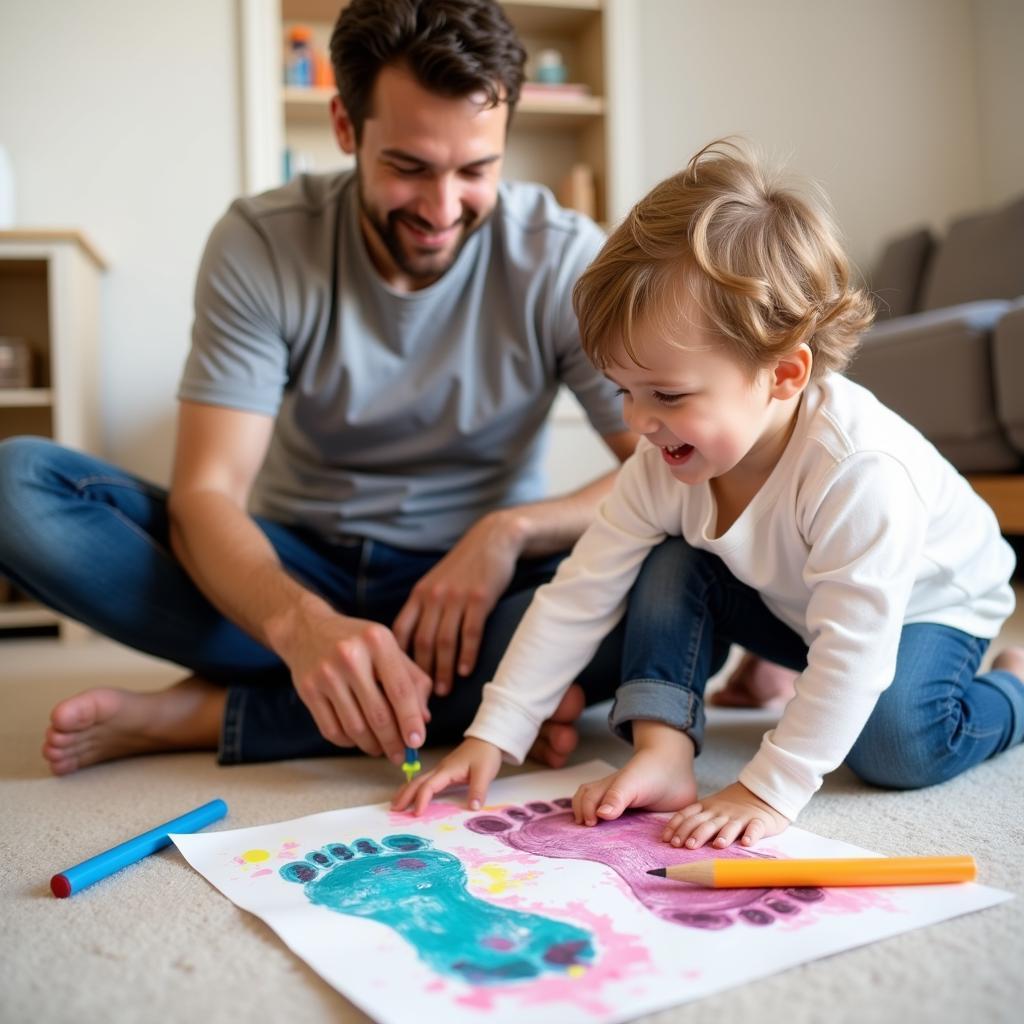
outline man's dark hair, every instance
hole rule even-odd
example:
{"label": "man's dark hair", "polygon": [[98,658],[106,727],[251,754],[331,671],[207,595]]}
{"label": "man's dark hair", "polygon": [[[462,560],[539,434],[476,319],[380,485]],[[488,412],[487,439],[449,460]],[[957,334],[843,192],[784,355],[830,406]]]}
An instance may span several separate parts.
{"label": "man's dark hair", "polygon": [[484,93],[490,107],[506,101],[511,118],[524,76],[526,52],[500,5],[494,0],[353,0],[341,13],[331,36],[330,53],[338,91],[353,126],[357,143],[361,140],[363,125],[370,113],[372,92],[381,68],[404,63],[423,87],[437,94],[455,98]]}

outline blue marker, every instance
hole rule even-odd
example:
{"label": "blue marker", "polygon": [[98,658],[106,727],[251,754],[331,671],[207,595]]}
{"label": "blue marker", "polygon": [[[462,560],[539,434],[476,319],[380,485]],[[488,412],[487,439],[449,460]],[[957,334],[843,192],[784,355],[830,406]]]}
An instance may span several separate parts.
{"label": "blue marker", "polygon": [[407,782],[410,782],[417,773],[421,770],[422,766],[415,748],[409,747],[405,747],[405,760],[401,767],[406,777]]}
{"label": "blue marker", "polygon": [[171,844],[169,833],[192,833],[224,817],[229,809],[223,799],[216,799],[185,814],[89,859],[52,877],[50,883],[51,890],[56,897],[65,898],[124,867],[141,859]]}

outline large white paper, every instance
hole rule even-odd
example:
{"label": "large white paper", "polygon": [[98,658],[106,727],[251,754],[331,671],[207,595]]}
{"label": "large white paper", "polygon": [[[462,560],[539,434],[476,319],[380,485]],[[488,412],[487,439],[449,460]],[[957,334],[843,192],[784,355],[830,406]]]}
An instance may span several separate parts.
{"label": "large white paper", "polygon": [[[578,785],[612,770],[596,761],[571,769],[532,773],[498,781],[491,788],[488,808],[473,814],[456,802],[435,802],[422,818],[390,812],[385,804],[333,811],[255,828],[171,837],[190,864],[238,906],[260,917],[323,978],[377,1021],[405,1024],[412,1020],[517,1022],[609,1022],[621,1021],[756,979],[798,964],[1002,902],[1011,895],[976,884],[892,888],[708,890],[649,876],[647,869],[712,856],[708,849],[688,853],[659,842],[664,817],[641,812],[591,828],[576,826],[565,806]],[[871,857],[871,852],[792,828],[757,847],[756,855],[786,857]],[[755,856],[733,847],[731,856]]]}

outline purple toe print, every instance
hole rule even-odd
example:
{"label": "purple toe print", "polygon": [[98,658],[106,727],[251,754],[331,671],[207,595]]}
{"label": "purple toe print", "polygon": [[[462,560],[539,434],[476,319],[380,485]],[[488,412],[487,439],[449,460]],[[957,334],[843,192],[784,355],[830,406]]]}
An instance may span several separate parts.
{"label": "purple toe print", "polygon": [[547,802],[532,802],[519,807],[504,808],[500,813],[484,814],[469,819],[465,825],[475,833],[493,836],[515,850],[549,858],[587,860],[609,866],[626,882],[639,902],[665,921],[695,928],[717,930],[739,922],[759,928],[799,913],[804,906],[826,899],[824,891],[816,888],[770,889],[708,889],[692,887],[647,874],[648,870],[708,858],[759,856],[735,847],[713,852],[706,849],[693,851],[672,847],[659,840],[665,820],[647,812],[629,813],[620,818],[587,828],[574,824],[570,799],[562,798]]}

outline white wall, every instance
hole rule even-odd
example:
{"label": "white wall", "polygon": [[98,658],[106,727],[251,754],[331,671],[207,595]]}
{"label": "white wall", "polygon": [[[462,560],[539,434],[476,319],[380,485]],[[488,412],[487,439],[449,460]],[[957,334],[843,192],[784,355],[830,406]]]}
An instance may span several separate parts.
{"label": "white wall", "polygon": [[158,479],[166,479],[171,453],[175,386],[188,345],[194,275],[206,233],[241,186],[236,36],[233,0],[88,0],[3,0],[0,10],[0,136],[15,166],[18,226],[81,228],[110,263],[103,290],[102,361],[104,454],[120,464]]}
{"label": "white wall", "polygon": [[[622,113],[641,142],[623,179],[634,183],[635,198],[717,134],[744,133],[829,189],[856,260],[868,267],[887,234],[923,221],[940,228],[953,216],[1024,189],[1024,60],[1024,5],[1018,0],[618,0],[619,15],[635,18],[639,107]],[[9,150],[17,172],[19,222],[25,226],[80,227],[111,262],[103,293],[104,454],[157,480],[166,478],[171,449],[175,386],[188,345],[193,278],[206,233],[232,197],[241,191],[237,37],[234,0],[88,0],[0,0],[0,140]],[[562,446],[553,461],[555,481],[565,487],[590,460],[604,461],[582,428],[565,427]]]}
{"label": "white wall", "polygon": [[986,203],[995,204],[1024,193],[1024,2],[1020,0],[974,0],[971,6],[974,25],[983,194]]}
{"label": "white wall", "polygon": [[982,192],[972,22],[967,0],[644,0],[638,6],[644,50],[644,169],[648,186],[682,167],[690,156],[713,137],[734,133],[744,135],[803,174],[817,179],[830,193],[854,259],[867,270],[886,234],[924,221],[942,226],[951,214],[975,206]]}

